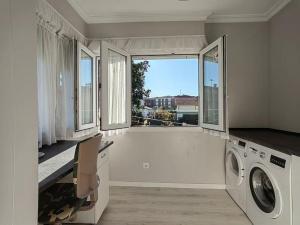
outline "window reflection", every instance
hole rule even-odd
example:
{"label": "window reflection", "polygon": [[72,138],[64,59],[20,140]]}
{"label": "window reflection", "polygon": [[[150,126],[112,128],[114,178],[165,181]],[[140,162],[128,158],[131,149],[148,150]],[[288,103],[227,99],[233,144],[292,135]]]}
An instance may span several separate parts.
{"label": "window reflection", "polygon": [[80,75],[79,86],[81,93],[80,99],[81,103],[80,107],[81,113],[81,123],[84,124],[88,124],[93,122],[93,85],[92,87],[93,81],[93,58],[87,54],[87,53],[82,50],[81,49],[80,64]]}
{"label": "window reflection", "polygon": [[204,83],[203,102],[204,106],[203,111],[204,119],[203,117],[204,122],[209,124],[218,125],[219,123],[219,112],[218,108],[219,102],[218,103],[219,85],[219,68],[218,61],[219,63],[218,52],[218,47],[215,47],[204,55]]}

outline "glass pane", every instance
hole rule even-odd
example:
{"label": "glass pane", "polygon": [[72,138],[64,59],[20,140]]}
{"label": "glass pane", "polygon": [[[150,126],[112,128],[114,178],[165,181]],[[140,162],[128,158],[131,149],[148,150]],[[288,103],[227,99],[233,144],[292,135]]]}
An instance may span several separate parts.
{"label": "glass pane", "polygon": [[122,124],[126,123],[126,57],[116,52],[109,50],[108,55],[108,121],[110,125],[115,124]]}
{"label": "glass pane", "polygon": [[93,58],[87,54],[87,53],[82,50],[81,49],[80,64],[80,74],[79,87],[81,91],[80,101],[81,103],[80,107],[81,113],[81,122],[84,126],[84,124],[88,124],[93,122],[93,85],[92,87],[93,81]]}
{"label": "glass pane", "polygon": [[274,210],[276,201],[274,189],[271,181],[267,174],[261,169],[257,167],[253,168],[250,174],[250,184],[252,195],[256,203],[261,210],[267,213],[271,213]]}
{"label": "glass pane", "polygon": [[231,155],[231,169],[233,173],[237,176],[239,176],[239,171],[240,173],[239,166],[239,165],[236,157],[232,152]]}
{"label": "glass pane", "polygon": [[204,94],[203,99],[204,103],[203,114],[203,119],[204,123],[212,124],[214,125],[218,125],[219,123],[219,113],[218,109],[219,101],[218,103],[219,85],[219,69],[218,60],[219,62],[218,53],[218,47],[215,47],[204,55],[204,63],[203,67],[204,75]]}
{"label": "glass pane", "polygon": [[143,56],[135,57],[132,63],[132,126],[165,126],[169,127],[198,126],[198,109],[199,105],[198,94],[198,55],[166,55],[164,56]]}

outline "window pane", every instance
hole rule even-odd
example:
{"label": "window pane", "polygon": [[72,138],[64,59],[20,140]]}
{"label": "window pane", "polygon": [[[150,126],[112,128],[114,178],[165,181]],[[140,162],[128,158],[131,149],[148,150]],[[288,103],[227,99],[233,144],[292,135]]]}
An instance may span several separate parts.
{"label": "window pane", "polygon": [[174,56],[164,56],[138,57],[133,61],[132,68],[132,126],[198,126],[198,120],[198,56],[190,55],[184,56],[176,55]]}
{"label": "window pane", "polygon": [[203,119],[204,123],[212,124],[214,125],[218,125],[219,123],[219,112],[218,108],[219,102],[218,103],[219,83],[219,78],[218,51],[218,47],[215,47],[204,55],[204,81],[203,106]]}
{"label": "window pane", "polygon": [[126,57],[116,52],[109,50],[108,55],[108,122],[110,125],[115,124],[122,124],[126,123]]}
{"label": "window pane", "polygon": [[82,50],[81,49],[80,64],[80,78],[79,83],[80,81],[79,87],[81,91],[80,101],[81,103],[80,107],[81,113],[81,122],[84,126],[84,124],[88,124],[93,122],[93,85],[92,87],[93,81],[93,58],[87,54],[87,53]]}

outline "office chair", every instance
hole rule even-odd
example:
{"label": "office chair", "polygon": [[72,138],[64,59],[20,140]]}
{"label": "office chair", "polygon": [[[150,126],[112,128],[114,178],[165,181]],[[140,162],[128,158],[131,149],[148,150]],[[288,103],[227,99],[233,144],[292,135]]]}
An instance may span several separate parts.
{"label": "office chair", "polygon": [[64,222],[71,221],[75,216],[77,211],[88,210],[94,206],[98,198],[98,191],[99,179],[97,175],[97,158],[100,147],[102,135],[98,134],[98,135],[78,143],[75,151],[74,160],[73,179],[73,183],[57,183],[52,186],[39,195],[39,209],[38,220],[40,224],[61,224]]}

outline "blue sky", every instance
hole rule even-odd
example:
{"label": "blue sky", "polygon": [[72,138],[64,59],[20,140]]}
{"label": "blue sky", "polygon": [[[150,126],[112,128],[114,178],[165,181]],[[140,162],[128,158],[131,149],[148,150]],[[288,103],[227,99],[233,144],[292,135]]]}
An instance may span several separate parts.
{"label": "blue sky", "polygon": [[204,61],[204,67],[205,73],[204,82],[205,86],[214,86],[212,85],[217,84],[217,86],[219,86],[218,84],[219,80],[218,67],[219,65],[216,63],[209,61]]}
{"label": "blue sky", "polygon": [[92,62],[90,58],[80,59],[80,66],[81,72],[80,70],[81,75],[80,78],[80,82],[81,86],[85,86],[90,84],[92,83],[91,70],[92,66]]}
{"label": "blue sky", "polygon": [[[191,95],[194,96],[198,96],[198,61],[197,57],[192,59],[169,59],[149,60],[150,67],[148,71],[145,75],[145,89],[150,89],[151,91],[150,97],[166,96],[169,95],[173,96],[181,94]],[[205,62],[205,67],[207,72],[207,76],[205,80],[205,84],[209,86],[211,85],[211,78],[215,84],[217,80],[217,76],[216,76],[218,69],[216,64],[209,62]]]}
{"label": "blue sky", "polygon": [[184,94],[198,96],[198,59],[196,58],[194,59],[169,59],[149,60],[150,68],[146,74],[145,85],[145,89],[150,89],[151,91],[150,97],[164,96],[169,95],[173,96],[175,95]]}

